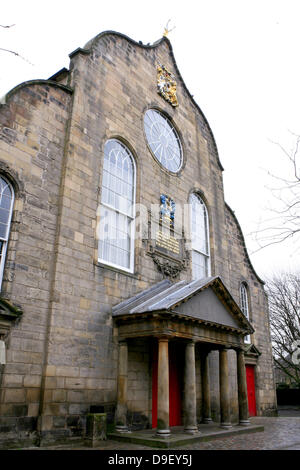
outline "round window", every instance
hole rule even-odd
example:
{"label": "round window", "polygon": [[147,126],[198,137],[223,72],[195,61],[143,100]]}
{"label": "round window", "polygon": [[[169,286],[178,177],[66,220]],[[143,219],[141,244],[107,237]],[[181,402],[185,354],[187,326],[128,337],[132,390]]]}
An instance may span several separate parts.
{"label": "round window", "polygon": [[175,173],[178,172],[182,165],[182,149],[179,137],[174,127],[169,119],[157,110],[150,109],[145,113],[144,124],[145,132],[148,144],[157,160],[168,170]]}

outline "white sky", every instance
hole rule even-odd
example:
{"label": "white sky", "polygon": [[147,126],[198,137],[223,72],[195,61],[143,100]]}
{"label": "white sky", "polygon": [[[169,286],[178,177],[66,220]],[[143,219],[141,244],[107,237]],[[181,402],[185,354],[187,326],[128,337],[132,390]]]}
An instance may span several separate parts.
{"label": "white sky", "polygon": [[274,184],[268,175],[267,170],[282,176],[287,165],[285,157],[271,141],[277,141],[289,150],[293,145],[293,138],[289,131],[300,134],[300,63],[299,56],[300,30],[299,26],[300,0],[183,0],[164,1],[108,0],[63,1],[11,0],[0,7],[0,25],[16,24],[13,28],[7,29],[0,28],[0,47],[16,51],[31,63],[0,50],[0,97],[17,84],[29,79],[48,78],[63,67],[69,67],[68,54],[102,31],[111,30],[117,31],[145,44],[152,43],[160,38],[167,21],[171,18],[170,27],[177,26],[169,35],[178,67],[189,90],[207,118],[216,139],[221,162],[224,168],[225,199],[235,212],[243,230],[251,260],[259,276],[263,278],[275,272],[291,269],[299,269],[300,250],[298,241],[270,247],[255,254],[251,254],[257,247],[248,235],[258,227],[258,222],[272,216],[266,210],[274,201],[265,186]]}

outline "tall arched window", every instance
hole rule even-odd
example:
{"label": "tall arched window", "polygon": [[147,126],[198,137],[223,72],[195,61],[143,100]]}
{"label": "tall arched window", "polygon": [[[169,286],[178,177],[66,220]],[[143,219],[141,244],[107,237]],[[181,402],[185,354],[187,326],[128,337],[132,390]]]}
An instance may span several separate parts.
{"label": "tall arched window", "polygon": [[192,248],[192,271],[193,279],[197,279],[209,276],[210,274],[210,260],[209,237],[209,230],[208,215],[206,207],[202,199],[196,194],[191,194],[189,199],[190,207],[191,238]]}
{"label": "tall arched window", "polygon": [[[249,306],[248,295],[248,291],[246,283],[242,282],[240,286],[240,301],[241,309],[244,314],[249,321]],[[250,343],[250,335],[248,335],[244,338],[244,342],[246,343]]]}
{"label": "tall arched window", "polygon": [[12,214],[14,199],[14,193],[13,189],[11,185],[5,178],[1,176],[0,179],[0,289],[2,284],[2,283],[5,260],[7,250],[7,246],[10,228]]}
{"label": "tall arched window", "polygon": [[134,212],[135,190],[135,167],[134,160],[131,153],[127,147],[119,141],[115,139],[111,139],[106,142],[104,149],[104,158],[101,201],[100,224],[100,230],[98,258],[100,262],[132,272],[134,263]]}

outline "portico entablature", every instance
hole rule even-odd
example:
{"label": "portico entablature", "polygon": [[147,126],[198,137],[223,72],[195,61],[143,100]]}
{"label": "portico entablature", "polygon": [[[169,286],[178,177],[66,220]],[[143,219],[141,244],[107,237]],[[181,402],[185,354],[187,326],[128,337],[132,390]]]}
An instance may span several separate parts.
{"label": "portico entablature", "polygon": [[118,328],[118,336],[120,340],[138,337],[155,337],[166,336],[170,339],[180,338],[197,342],[206,343],[212,345],[211,349],[217,349],[218,345],[232,348],[243,347],[245,331],[210,322],[193,319],[187,316],[179,316],[176,314],[161,312],[141,315],[134,317],[124,317],[116,321]]}

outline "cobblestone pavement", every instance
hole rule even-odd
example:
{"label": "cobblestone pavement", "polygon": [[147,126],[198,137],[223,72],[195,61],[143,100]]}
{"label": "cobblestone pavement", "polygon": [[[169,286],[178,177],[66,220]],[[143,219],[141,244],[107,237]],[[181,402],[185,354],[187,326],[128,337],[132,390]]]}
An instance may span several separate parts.
{"label": "cobblestone pavement", "polygon": [[[272,418],[262,417],[251,418],[251,424],[263,425],[265,430],[261,432],[231,436],[220,438],[207,442],[200,442],[174,448],[180,450],[276,450],[300,450],[300,417],[277,417]],[[113,450],[140,450],[145,449],[150,450],[151,448],[141,445],[117,442],[117,441],[108,440],[103,442],[100,446],[94,449],[90,449],[79,444],[75,447],[61,446],[34,448],[37,450],[41,450],[45,449],[50,450]]]}
{"label": "cobblestone pavement", "polygon": [[196,444],[189,446],[185,446],[186,449],[227,450],[270,450],[290,448],[300,448],[300,417],[286,417],[262,418],[259,417],[250,419],[253,424],[260,424],[264,425],[264,432],[260,432],[251,434],[238,435],[203,443]]}
{"label": "cobblestone pavement", "polygon": [[300,417],[300,407],[282,406],[280,407],[278,407],[278,416],[281,417]]}

